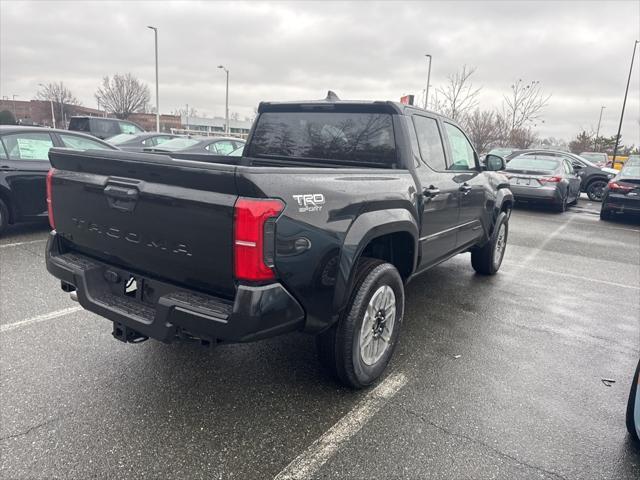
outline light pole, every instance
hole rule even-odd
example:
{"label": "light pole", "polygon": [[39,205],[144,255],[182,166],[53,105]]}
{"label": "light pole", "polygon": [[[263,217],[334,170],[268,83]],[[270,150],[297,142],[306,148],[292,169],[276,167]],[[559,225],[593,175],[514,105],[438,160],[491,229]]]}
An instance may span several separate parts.
{"label": "light pole", "polygon": [[615,163],[620,136],[623,119],[626,102],[632,71],[636,50],[637,45],[639,41],[635,39],[628,79],[623,102],[618,131],[616,137],[616,141],[613,154],[612,163],[612,168],[615,168]]}
{"label": "light pole", "polygon": [[[56,125],[54,113],[53,101],[52,100],[50,96],[49,101],[50,99],[50,103],[52,122],[52,128],[56,129]],[[46,91],[46,87],[44,84],[40,83],[37,85],[40,86],[44,88]]]}
{"label": "light pole", "polygon": [[601,123],[601,122],[603,111],[606,107],[605,106],[601,106],[601,108],[599,118],[596,135],[594,147],[597,152],[599,150],[597,150],[599,134]]}
{"label": "light pole", "polygon": [[229,120],[229,70],[222,65],[219,65],[217,68],[225,70],[226,76],[226,91],[225,114],[225,132],[227,135],[230,133]]}
{"label": "light pole", "polygon": [[424,108],[426,109],[428,105],[428,96],[429,92],[430,76],[432,60],[432,56],[429,54],[424,55],[429,59],[428,71],[428,75],[426,88],[425,99],[425,104]]}
{"label": "light pole", "polygon": [[12,96],[13,112],[15,121],[17,122],[17,117],[15,105],[15,97],[20,96],[16,94],[13,94]]}
{"label": "light pole", "polygon": [[156,92],[156,131],[160,133],[160,124],[159,101],[159,93],[158,70],[158,31],[157,27],[151,26],[146,27],[154,31],[155,46],[155,70]]}

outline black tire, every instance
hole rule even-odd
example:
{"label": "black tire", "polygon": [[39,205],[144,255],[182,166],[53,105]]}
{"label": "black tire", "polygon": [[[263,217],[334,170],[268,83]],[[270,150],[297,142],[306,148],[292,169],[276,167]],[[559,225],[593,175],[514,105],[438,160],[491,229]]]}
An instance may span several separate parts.
{"label": "black tire", "polygon": [[9,222],[9,213],[8,209],[6,205],[2,199],[0,199],[0,235],[2,235],[6,228]]}
{"label": "black tire", "polygon": [[639,439],[636,428],[638,427],[635,423],[635,410],[636,396],[638,392],[639,386],[638,382],[640,373],[640,360],[639,362],[634,375],[628,400],[627,408],[626,413],[626,426],[629,433],[632,439],[636,442],[640,442],[640,437]]}
{"label": "black tire", "polygon": [[562,198],[560,203],[559,204],[555,206],[557,212],[562,213],[566,212],[568,203],[568,192],[567,195]]}
{"label": "black tire", "polygon": [[[472,266],[477,273],[484,275],[494,275],[499,270],[505,253],[508,236],[508,218],[506,212],[501,212],[496,221],[491,238],[484,246],[474,248],[471,252],[471,260]],[[499,238],[502,246],[498,251],[498,244]],[[501,232],[504,227],[504,233]]]}
{"label": "black tire", "polygon": [[578,193],[576,197],[572,202],[568,203],[568,205],[572,206],[576,206],[578,203],[580,194]]}
{"label": "black tire", "polygon": [[[392,265],[376,259],[364,258],[358,264],[354,286],[349,302],[341,318],[334,326],[316,337],[319,359],[325,368],[344,385],[356,389],[363,388],[373,383],[380,377],[390,360],[396,345],[402,321],[404,308],[404,289],[402,280],[396,268]],[[375,293],[384,286],[390,287],[395,297],[395,317],[389,340],[379,359],[370,365],[364,362],[360,347],[360,339],[366,310]]]}
{"label": "black tire", "polygon": [[596,201],[601,202],[607,182],[606,180],[597,179],[593,181],[587,186],[586,191],[588,198],[592,201]]}
{"label": "black tire", "polygon": [[605,221],[610,220],[611,220],[612,216],[612,212],[609,210],[604,208],[605,206],[603,205],[600,212],[600,219]]}

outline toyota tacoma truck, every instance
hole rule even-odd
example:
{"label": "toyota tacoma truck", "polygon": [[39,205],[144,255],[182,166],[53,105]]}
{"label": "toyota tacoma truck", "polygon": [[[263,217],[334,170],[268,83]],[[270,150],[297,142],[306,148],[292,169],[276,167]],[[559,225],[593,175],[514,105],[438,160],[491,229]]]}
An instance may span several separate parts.
{"label": "toyota tacoma truck", "polygon": [[415,107],[387,101],[341,101],[330,95],[325,100],[287,103],[262,102],[241,157],[183,157],[118,151],[52,149],[49,154],[52,167],[47,179],[47,201],[52,231],[47,243],[46,264],[49,272],[61,280],[62,287],[86,309],[113,321],[113,337],[124,342],[193,340],[207,344],[253,341],[298,330],[316,336],[320,360],[341,383],[359,389],[372,383],[384,372],[397,343],[404,312],[404,286],[415,276],[457,254],[470,251],[472,268],[481,275],[495,275],[501,264],[508,236],[508,222],[513,201],[506,177],[497,171],[505,167],[502,158],[489,155],[481,162],[464,132],[453,120]]}

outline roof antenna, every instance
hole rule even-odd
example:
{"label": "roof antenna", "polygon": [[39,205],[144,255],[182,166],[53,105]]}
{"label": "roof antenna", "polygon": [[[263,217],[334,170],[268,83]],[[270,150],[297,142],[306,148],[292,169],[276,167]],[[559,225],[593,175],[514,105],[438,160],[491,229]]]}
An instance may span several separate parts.
{"label": "roof antenna", "polygon": [[325,97],[324,101],[331,102],[335,102],[340,100],[340,99],[336,94],[336,93],[330,90],[328,90],[326,98]]}

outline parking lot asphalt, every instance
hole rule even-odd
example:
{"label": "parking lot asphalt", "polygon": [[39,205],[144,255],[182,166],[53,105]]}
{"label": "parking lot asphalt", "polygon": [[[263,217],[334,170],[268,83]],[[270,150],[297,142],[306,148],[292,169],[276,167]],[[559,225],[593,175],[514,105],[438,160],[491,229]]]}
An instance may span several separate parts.
{"label": "parking lot asphalt", "polygon": [[209,349],[190,344],[124,344],[112,339],[110,322],[78,308],[47,273],[44,265],[45,225],[14,226],[0,241],[0,479],[95,478],[453,478],[640,479],[640,450],[629,442],[623,421],[632,374],[640,352],[640,226],[630,222],[601,222],[596,214],[600,205],[581,200],[581,206],[560,214],[537,208],[517,208],[511,218],[507,251],[501,271],[494,278],[474,275],[468,253],[444,263],[408,284],[400,343],[381,388],[355,392],[338,386],[322,372],[317,362],[313,337],[293,334],[253,344],[227,345]]}

